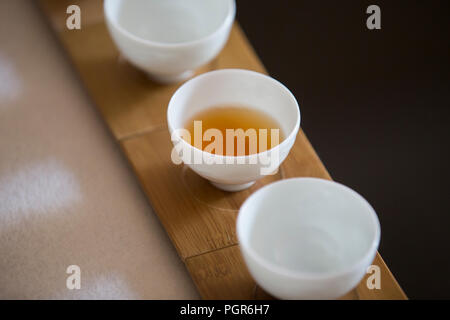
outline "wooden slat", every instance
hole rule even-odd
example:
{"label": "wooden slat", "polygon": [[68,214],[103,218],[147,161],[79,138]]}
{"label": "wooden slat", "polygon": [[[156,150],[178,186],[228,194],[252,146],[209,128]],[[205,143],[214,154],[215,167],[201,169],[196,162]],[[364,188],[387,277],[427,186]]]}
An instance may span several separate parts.
{"label": "wooden slat", "polygon": [[[186,265],[202,297],[206,299],[244,299],[267,300],[273,298],[257,285],[250,276],[243,261],[238,245],[234,245],[223,249],[187,259]],[[373,264],[379,266],[381,271],[381,289],[369,289],[366,284],[367,278],[371,275],[366,275],[355,289],[340,298],[342,300],[402,300],[407,299],[405,294],[396,281],[385,264],[380,255],[377,254]]]}
{"label": "wooden slat", "polygon": [[[180,84],[162,85],[152,82],[141,72],[132,67],[121,57],[109,36],[103,21],[102,1],[88,0],[40,0],[41,7],[66,50],[86,87],[113,135],[120,144],[150,201],[179,254],[185,263],[202,297],[209,299],[253,299],[270,298],[264,291],[257,287],[248,272],[240,255],[235,232],[235,220],[240,205],[251,193],[266,184],[286,177],[309,176],[331,179],[305,135],[300,131],[293,149],[276,176],[265,177],[250,189],[237,193],[226,193],[215,188],[188,169],[173,164],[170,160],[171,144],[166,126],[166,109],[170,98]],[[235,23],[226,47],[214,61],[200,69],[196,73],[225,68],[242,68],[267,73],[239,26]],[[347,299],[402,299],[407,298],[378,254],[374,263],[380,266],[382,277],[382,290],[368,290],[365,278],[357,288],[342,298]],[[82,10],[82,31],[70,31],[65,28],[66,9],[69,4],[78,4]]]}
{"label": "wooden slat", "polygon": [[229,247],[195,257],[187,259],[186,265],[202,297],[209,299],[257,299],[257,290],[256,284],[248,272],[241,256],[237,244]]}

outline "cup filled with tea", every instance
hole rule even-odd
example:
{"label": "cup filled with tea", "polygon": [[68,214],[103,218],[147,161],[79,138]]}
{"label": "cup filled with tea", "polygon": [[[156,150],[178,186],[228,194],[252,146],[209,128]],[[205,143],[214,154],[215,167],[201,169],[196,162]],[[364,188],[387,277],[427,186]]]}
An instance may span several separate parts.
{"label": "cup filled with tea", "polygon": [[144,71],[154,80],[164,83],[170,83],[185,80],[193,75],[194,70],[212,60],[223,48],[228,38],[234,20],[236,9],[235,0],[163,0],[104,0],[104,14],[107,26],[111,36],[121,53],[131,64]]}
{"label": "cup filled with tea", "polygon": [[237,234],[242,255],[251,274],[258,284],[267,292],[280,299],[336,299],[346,294],[360,282],[375,257],[380,239],[380,226],[378,218],[374,210],[364,198],[351,189],[336,182],[314,178],[293,178],[275,182],[260,189],[251,195],[240,208],[237,221]]}
{"label": "cup filled with tea", "polygon": [[174,147],[172,151],[172,160],[178,164],[183,163],[218,188],[227,191],[238,191],[248,188],[263,176],[276,173],[280,165],[287,156],[295,141],[300,125],[300,112],[298,104],[292,93],[282,84],[269,76],[252,71],[239,69],[224,69],[206,73],[189,80],[178,89],[170,100],[167,112],[168,125]]}

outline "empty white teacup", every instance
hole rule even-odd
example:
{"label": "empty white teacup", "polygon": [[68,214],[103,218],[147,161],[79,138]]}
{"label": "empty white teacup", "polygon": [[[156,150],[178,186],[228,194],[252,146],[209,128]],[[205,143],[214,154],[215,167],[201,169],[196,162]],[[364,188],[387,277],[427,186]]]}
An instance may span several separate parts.
{"label": "empty white teacup", "polygon": [[241,207],[237,222],[237,233],[242,254],[250,272],[258,284],[269,293],[278,298],[285,299],[335,299],[347,293],[360,282],[375,257],[380,238],[380,226],[376,213],[367,201],[354,191],[343,185],[327,180],[312,178],[294,178],[276,182],[262,188],[250,196]]}
{"label": "empty white teacup", "polygon": [[[247,70],[235,69],[224,69],[206,73],[192,79],[183,84],[175,93],[171,99],[168,107],[167,116],[168,125],[175,148],[173,154],[179,154],[181,158],[172,157],[175,162],[181,160],[199,175],[209,180],[214,186],[227,191],[238,191],[249,187],[257,180],[263,176],[276,172],[279,166],[287,156],[295,141],[300,125],[300,112],[296,99],[286,87],[276,80],[263,74]],[[278,123],[285,138],[280,144],[266,151],[246,156],[226,156],[211,154],[194,147],[183,139],[179,132],[194,115],[207,109],[216,107],[222,105],[240,105],[263,112],[273,118]]]}
{"label": "empty white teacup", "polygon": [[160,82],[169,83],[187,79],[193,74],[193,70],[205,64],[211,60],[221,51],[227,40],[234,20],[236,9],[235,0],[131,0],[105,0],[104,5],[105,18],[110,33],[119,50],[132,64],[148,73],[150,77]]}

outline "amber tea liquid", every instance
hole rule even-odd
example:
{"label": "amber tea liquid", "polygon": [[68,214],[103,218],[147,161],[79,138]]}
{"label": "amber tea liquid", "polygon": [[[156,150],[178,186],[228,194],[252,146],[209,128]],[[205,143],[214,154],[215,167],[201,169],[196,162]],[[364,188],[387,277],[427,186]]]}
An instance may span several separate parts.
{"label": "amber tea liquid", "polygon": [[[240,156],[253,154],[266,151],[277,145],[283,141],[284,137],[280,126],[275,119],[261,111],[245,107],[246,106],[225,105],[227,106],[216,106],[203,111],[196,114],[186,122],[184,127],[189,131],[191,137],[191,141],[186,141],[192,145],[197,146],[194,144],[196,131],[194,126],[196,121],[201,121],[202,143],[201,141],[202,150],[215,154],[231,156]],[[204,139],[208,129],[215,129],[219,130],[222,136],[222,151],[217,148],[211,148],[211,144],[215,139],[214,137],[209,140]],[[256,129],[256,135],[250,135],[252,139],[248,136],[237,135],[233,136],[228,135],[228,139],[234,139],[234,148],[227,148],[227,129],[237,130],[241,129],[245,132],[249,129]],[[278,129],[278,135],[274,134],[270,129]],[[266,129],[266,134],[260,135],[261,129]],[[265,139],[267,143],[261,143],[260,139]],[[242,148],[243,144],[245,140],[245,147]],[[239,149],[239,143],[242,143]],[[217,143],[219,145],[220,139]]]}

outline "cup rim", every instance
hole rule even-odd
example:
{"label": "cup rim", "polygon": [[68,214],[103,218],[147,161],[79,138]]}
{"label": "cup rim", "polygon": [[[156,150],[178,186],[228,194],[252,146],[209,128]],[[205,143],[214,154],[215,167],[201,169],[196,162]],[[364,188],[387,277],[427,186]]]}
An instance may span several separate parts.
{"label": "cup rim", "polygon": [[[299,177],[295,178],[284,179],[265,186],[255,192],[247,198],[240,208],[236,225],[238,241],[241,250],[252,257],[258,264],[272,272],[293,278],[302,279],[308,278],[313,280],[336,278],[353,272],[361,268],[374,253],[376,254],[379,245],[381,234],[380,222],[374,209],[362,196],[352,189],[340,183],[330,180],[311,177]],[[305,182],[312,181],[335,186],[346,192],[351,193],[363,202],[367,209],[375,231],[369,247],[364,254],[355,262],[341,270],[321,273],[316,273],[292,270],[274,263],[263,257],[259,254],[249,245],[248,241],[243,240],[243,235],[242,224],[244,212],[254,196],[270,188],[274,185],[285,183],[294,180]]]}
{"label": "cup rim", "polygon": [[236,5],[235,0],[228,0],[228,11],[226,16],[218,28],[211,33],[207,35],[197,39],[189,41],[178,42],[174,43],[154,41],[152,40],[144,39],[130,32],[124,28],[118,23],[117,19],[113,19],[109,14],[107,7],[109,3],[114,0],[105,0],[104,3],[103,9],[106,20],[113,25],[115,29],[119,31],[123,35],[137,42],[139,42],[145,45],[158,47],[165,48],[181,48],[198,44],[209,40],[213,38],[220,32],[230,26],[234,20],[236,12]]}
{"label": "cup rim", "polygon": [[295,97],[289,89],[279,81],[267,75],[247,69],[235,69],[223,69],[210,71],[197,76],[187,81],[179,87],[170,99],[167,111],[167,123],[171,134],[176,130],[181,128],[174,129],[169,116],[170,111],[174,104],[173,101],[183,88],[191,82],[196,81],[202,78],[210,76],[211,74],[224,73],[244,73],[263,78],[266,80],[270,81],[276,85],[282,90],[286,92],[296,108],[296,122],[293,129],[286,136],[283,141],[274,147],[262,152],[252,154],[243,156],[237,156],[219,155],[206,152],[186,142],[183,138],[176,134],[176,138],[182,143],[184,147],[190,148],[207,155],[215,159],[218,159],[224,163],[228,160],[238,161],[241,160],[245,160],[256,157],[261,157],[275,151],[280,148],[284,147],[290,143],[297,135],[300,128],[301,114],[298,103]]}

